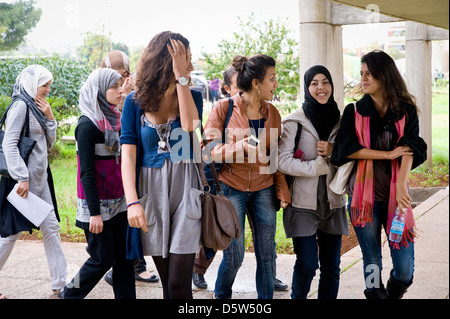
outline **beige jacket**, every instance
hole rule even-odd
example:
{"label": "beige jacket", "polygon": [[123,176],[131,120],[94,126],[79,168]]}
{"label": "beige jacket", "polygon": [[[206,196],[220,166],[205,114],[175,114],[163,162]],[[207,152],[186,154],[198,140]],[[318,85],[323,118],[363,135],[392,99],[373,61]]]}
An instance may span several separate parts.
{"label": "beige jacket", "polygon": [[[328,186],[335,174],[337,169],[333,164],[326,162],[322,156],[318,156],[317,151],[317,144],[319,137],[311,122],[307,118],[302,108],[298,109],[282,120],[283,128],[281,138],[279,142],[279,163],[278,168],[282,173],[294,176],[293,182],[291,187],[292,195],[292,207],[317,210],[317,191],[319,176],[327,174],[326,180],[328,195],[328,202],[331,209],[339,208],[345,206],[346,200],[344,195],[338,195],[332,192]],[[294,144],[298,123],[302,124],[302,131],[297,149],[301,149],[305,155],[305,162],[294,157]],[[340,120],[332,130],[328,142],[334,143],[340,124]]]}

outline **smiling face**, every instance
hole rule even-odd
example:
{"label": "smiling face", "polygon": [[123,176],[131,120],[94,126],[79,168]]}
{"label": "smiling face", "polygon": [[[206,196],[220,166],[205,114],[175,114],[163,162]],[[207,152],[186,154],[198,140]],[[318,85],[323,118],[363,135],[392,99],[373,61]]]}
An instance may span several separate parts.
{"label": "smiling face", "polygon": [[121,86],[122,84],[122,80],[120,79],[111,87],[106,91],[106,101],[112,105],[116,105],[120,103],[122,97],[122,93],[123,91]]}
{"label": "smiling face", "polygon": [[260,92],[260,99],[263,100],[267,100],[269,101],[273,99],[275,91],[278,87],[279,85],[276,78],[276,72],[275,67],[271,66],[267,68],[266,74],[262,83],[259,83],[258,88],[259,86]]}
{"label": "smiling face", "polygon": [[313,98],[317,100],[320,104],[326,104],[328,101],[332,93],[332,87],[330,82],[325,75],[321,74],[316,74],[310,83],[310,84],[308,88],[309,92]]}
{"label": "smiling face", "polygon": [[50,91],[50,86],[52,82],[52,79],[45,84],[44,85],[37,88],[36,97],[41,97],[41,98],[45,99],[47,95]]}

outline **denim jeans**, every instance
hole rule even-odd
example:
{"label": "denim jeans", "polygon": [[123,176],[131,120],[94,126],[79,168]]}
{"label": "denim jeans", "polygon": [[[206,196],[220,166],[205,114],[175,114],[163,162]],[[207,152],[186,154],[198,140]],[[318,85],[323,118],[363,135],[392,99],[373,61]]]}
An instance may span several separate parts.
{"label": "denim jeans", "polygon": [[306,299],[310,289],[311,283],[319,266],[320,260],[320,274],[318,294],[318,299],[336,299],[338,294],[340,274],[340,263],[341,235],[329,234],[317,229],[317,234],[305,237],[293,237],[293,241],[294,251],[297,257],[294,267],[294,271],[292,281],[292,288],[291,299]]}
{"label": "denim jeans", "polygon": [[274,245],[276,226],[276,213],[277,209],[276,194],[276,190],[274,185],[259,191],[249,192],[245,192],[239,191],[221,182],[221,186],[224,193],[232,203],[237,213],[240,223],[242,231],[240,237],[232,240],[230,245],[223,253],[223,259],[219,267],[215,287],[215,296],[219,299],[224,299],[231,298],[232,292],[232,286],[238,271],[243,261],[245,248],[244,244],[245,215],[247,202],[251,205],[252,209],[250,215],[253,224],[254,244],[255,254],[257,263],[256,272],[256,287],[259,299],[272,299],[274,287],[273,280]]}
{"label": "denim jeans", "polygon": [[[382,248],[381,235],[381,227],[386,228],[388,213],[388,202],[375,201],[373,211],[373,222],[364,224],[364,227],[354,227],[363,256],[364,277],[366,288],[370,289],[381,288],[381,283],[382,257],[381,252]],[[394,279],[405,284],[409,284],[413,276],[414,268],[414,243],[409,241],[408,247],[401,245],[399,249],[395,249],[389,244],[393,267],[393,271],[392,275]],[[347,208],[349,212],[351,204],[352,198],[349,196]]]}

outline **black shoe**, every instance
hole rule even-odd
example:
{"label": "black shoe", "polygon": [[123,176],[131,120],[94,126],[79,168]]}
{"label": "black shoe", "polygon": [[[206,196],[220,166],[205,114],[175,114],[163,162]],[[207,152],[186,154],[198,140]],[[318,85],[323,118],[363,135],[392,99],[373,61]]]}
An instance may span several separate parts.
{"label": "black shoe", "polygon": [[280,280],[276,278],[273,279],[274,285],[274,290],[277,291],[284,291],[288,290],[288,285],[284,283]]}
{"label": "black shoe", "polygon": [[137,273],[135,273],[135,280],[145,282],[151,283],[155,283],[159,281],[159,277],[156,275],[152,275],[148,278],[143,278]]}
{"label": "black shoe", "polygon": [[112,286],[113,286],[113,275],[112,277],[113,272],[111,268],[110,272],[109,270],[104,277],[105,281]]}
{"label": "black shoe", "polygon": [[205,289],[207,288],[207,284],[205,280],[203,275],[202,274],[198,274],[194,272],[193,273],[193,282],[196,287],[200,289]]}

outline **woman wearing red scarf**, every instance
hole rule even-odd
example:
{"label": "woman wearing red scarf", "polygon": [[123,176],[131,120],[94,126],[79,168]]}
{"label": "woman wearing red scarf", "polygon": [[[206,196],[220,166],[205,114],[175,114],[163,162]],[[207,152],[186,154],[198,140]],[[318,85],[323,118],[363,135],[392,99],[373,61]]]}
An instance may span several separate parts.
{"label": "woman wearing red scarf", "polygon": [[[410,204],[411,200],[407,183],[410,170],[422,164],[426,159],[426,144],[419,134],[418,110],[413,97],[408,92],[404,81],[391,57],[382,51],[377,50],[364,55],[361,60],[361,88],[364,95],[356,104],[356,113],[353,103],[345,108],[331,158],[332,163],[339,166],[352,160],[356,160],[345,190],[349,196],[348,209],[363,254],[365,283],[366,287],[364,293],[367,299],[384,298],[401,298],[412,283],[414,268],[414,239],[416,235],[413,212]],[[389,242],[393,267],[385,290],[381,279],[382,260],[381,251],[381,226],[389,236],[396,206],[406,211],[404,232],[400,243]]]}

